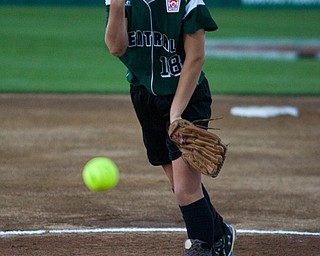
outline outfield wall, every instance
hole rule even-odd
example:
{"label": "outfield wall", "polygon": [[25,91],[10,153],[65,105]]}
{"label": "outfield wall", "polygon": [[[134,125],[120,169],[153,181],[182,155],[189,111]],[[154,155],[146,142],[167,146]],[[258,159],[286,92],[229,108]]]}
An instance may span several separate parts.
{"label": "outfield wall", "polygon": [[[289,6],[304,7],[320,7],[320,0],[204,0],[208,6],[225,7],[238,7],[245,6],[243,7],[249,6],[266,7],[270,6],[279,7]],[[83,6],[103,6],[104,2],[103,0],[0,0],[0,5],[56,5],[56,6],[69,5],[76,6],[74,5]]]}
{"label": "outfield wall", "polygon": [[272,6],[276,7],[293,6],[299,7],[299,6],[303,7],[304,6],[320,6],[320,0],[204,0],[208,5],[217,6],[235,7],[244,6],[244,7],[248,6],[258,6],[263,7]]}
{"label": "outfield wall", "polygon": [[0,4],[11,5],[51,5],[62,6],[67,5],[74,6],[78,5],[79,6],[103,6],[105,1],[101,0],[0,0]]}
{"label": "outfield wall", "polygon": [[241,0],[241,4],[245,6],[320,6],[320,0]]}

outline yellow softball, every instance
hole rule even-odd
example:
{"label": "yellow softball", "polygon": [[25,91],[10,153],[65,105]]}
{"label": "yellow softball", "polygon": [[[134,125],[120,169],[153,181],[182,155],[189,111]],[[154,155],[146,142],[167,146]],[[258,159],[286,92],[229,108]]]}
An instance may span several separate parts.
{"label": "yellow softball", "polygon": [[119,180],[119,170],[115,163],[111,159],[103,157],[97,157],[88,161],[85,165],[83,169],[82,177],[84,182],[89,189],[93,191],[101,191],[110,189],[116,186]]}

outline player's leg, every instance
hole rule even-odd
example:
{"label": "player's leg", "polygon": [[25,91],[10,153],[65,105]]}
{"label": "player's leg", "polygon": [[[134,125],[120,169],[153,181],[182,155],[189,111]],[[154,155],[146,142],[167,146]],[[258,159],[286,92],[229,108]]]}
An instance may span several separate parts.
{"label": "player's leg", "polygon": [[205,198],[206,198],[210,208],[213,215],[214,223],[214,242],[213,255],[216,256],[233,256],[233,249],[236,238],[236,231],[234,227],[232,225],[224,223],[222,218],[211,203],[209,194],[206,190],[204,185],[203,184],[202,188]]}
{"label": "player's leg", "polygon": [[[211,202],[210,197],[204,185],[202,183],[202,190],[204,197],[206,200],[210,210],[212,214],[213,221],[214,237],[214,243],[212,255],[217,256],[226,256],[224,255],[233,256],[232,252],[236,236],[235,229],[230,225],[223,223],[223,219],[220,215],[215,209]],[[171,163],[162,166],[166,174],[174,192],[173,176],[172,167]],[[198,246],[202,247],[204,246],[201,240],[187,240],[185,246],[187,248],[194,249],[198,251],[199,250]],[[186,250],[189,255],[193,255],[191,251],[190,253]],[[203,249],[208,253],[208,248]]]}
{"label": "player's leg", "polygon": [[157,166],[161,165],[165,165],[171,162],[168,155],[168,149],[166,145],[166,140],[167,136],[166,125],[167,127],[166,121],[162,117],[156,110],[154,100],[155,102],[156,97],[149,92],[144,86],[131,86],[130,92],[132,101],[136,115],[141,126],[143,139],[144,144],[146,149],[149,162],[153,165]]}
{"label": "player's leg", "polygon": [[214,207],[209,194],[206,189],[204,185],[202,183],[202,189],[204,196],[206,199],[210,209],[211,210],[214,222],[214,241],[217,241],[223,236],[224,232],[223,224],[223,220],[222,216],[218,213]]}
{"label": "player's leg", "polygon": [[166,164],[162,165],[162,167],[169,181],[173,191],[174,193],[174,183],[173,178],[172,163],[168,163],[170,164]]}
{"label": "player's leg", "polygon": [[[213,222],[214,236],[214,240],[215,248],[213,254],[218,256],[226,254],[228,256],[232,256],[232,249],[235,238],[235,233],[233,227],[224,223],[221,215],[217,212],[212,203],[209,195],[204,185],[202,185],[202,191],[207,202],[209,208],[212,215]],[[208,83],[206,79],[204,79],[201,84],[197,87],[193,96],[185,112],[183,117],[190,121],[209,118],[211,117],[211,103],[212,101]],[[200,125],[207,126],[208,122],[204,122]],[[223,247],[223,250],[220,249]]]}
{"label": "player's leg", "polygon": [[[209,207],[212,213],[214,221],[214,236],[218,241],[223,235],[224,231],[222,223],[223,223],[223,219],[221,215],[216,211],[212,203],[211,202],[210,196],[206,189],[204,185],[202,183],[202,191],[204,196],[207,201]],[[173,178],[172,163],[170,163],[168,164],[162,165],[162,167],[169,181],[173,191],[174,193],[174,183]]]}
{"label": "player's leg", "polygon": [[174,186],[175,194],[177,201],[180,206],[184,206],[194,202],[204,197],[203,196],[201,185],[201,174],[193,169],[180,157],[172,162]]}
{"label": "player's leg", "polygon": [[[186,227],[189,240],[186,242],[185,255],[193,255],[190,251],[201,249],[202,253],[201,255],[211,255],[211,249],[213,245],[213,220],[211,211],[203,194],[201,182],[201,174],[193,169],[183,161],[181,157],[172,162],[173,170],[174,189],[177,202],[180,208]],[[198,245],[202,248],[197,248]]]}

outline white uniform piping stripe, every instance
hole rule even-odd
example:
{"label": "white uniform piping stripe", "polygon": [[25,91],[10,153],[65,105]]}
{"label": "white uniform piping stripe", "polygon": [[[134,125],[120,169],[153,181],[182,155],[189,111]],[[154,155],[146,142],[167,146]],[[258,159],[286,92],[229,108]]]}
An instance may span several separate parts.
{"label": "white uniform piping stripe", "polygon": [[186,13],[184,17],[183,18],[183,19],[194,9],[199,5],[205,5],[204,1],[202,0],[191,0],[187,3],[186,8]]}

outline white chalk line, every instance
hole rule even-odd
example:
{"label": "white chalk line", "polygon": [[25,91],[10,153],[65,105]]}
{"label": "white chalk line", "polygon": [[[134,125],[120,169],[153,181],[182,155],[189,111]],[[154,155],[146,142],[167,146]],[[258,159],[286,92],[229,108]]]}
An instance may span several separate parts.
{"label": "white chalk line", "polygon": [[[177,233],[186,232],[186,228],[99,228],[95,229],[68,229],[46,230],[20,230],[4,231],[0,231],[0,237],[17,236],[26,236],[48,234],[74,234],[97,233],[168,233],[172,232],[173,233]],[[320,236],[320,232],[305,232],[297,231],[275,230],[267,230],[245,229],[237,229],[237,234],[254,234],[267,235],[265,234],[274,235],[286,235],[307,236]]]}

